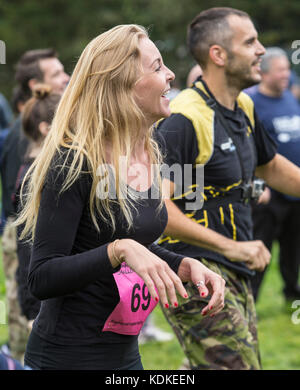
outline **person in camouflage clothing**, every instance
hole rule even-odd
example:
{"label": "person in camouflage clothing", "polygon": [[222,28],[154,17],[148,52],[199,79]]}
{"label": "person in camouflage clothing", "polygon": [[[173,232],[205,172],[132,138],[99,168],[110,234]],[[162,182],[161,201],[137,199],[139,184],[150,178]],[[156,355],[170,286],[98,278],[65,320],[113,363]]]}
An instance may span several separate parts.
{"label": "person in camouflage clothing", "polygon": [[17,293],[16,271],[18,264],[17,252],[16,229],[12,227],[10,218],[8,221],[2,239],[4,243],[2,247],[3,253],[3,267],[5,278],[6,297],[7,309],[8,336],[9,340],[9,348],[14,358],[22,362],[23,362],[26,345],[28,339],[29,333],[28,321],[24,315],[22,315]]}
{"label": "person in camouflage clothing", "polygon": [[[185,367],[188,363],[191,369],[218,369],[249,370],[260,369],[260,363],[256,325],[256,315],[253,296],[247,278],[241,278],[222,265],[202,258],[201,262],[209,268],[223,277],[226,281],[225,309],[213,317],[202,317],[201,312],[208,302],[208,298],[200,298],[198,289],[195,285],[187,284],[186,289],[189,296],[189,302],[185,301],[179,297],[179,307],[163,311],[167,320],[173,329],[184,351],[189,363],[185,362]],[[234,331],[239,341],[233,340],[231,336]],[[220,362],[214,359],[221,354]],[[248,326],[245,326],[244,315]]]}
{"label": "person in camouflage clothing", "polygon": [[[204,73],[188,88],[180,92],[170,103],[172,115],[158,123],[156,133],[165,157],[165,165],[170,169],[162,172],[164,179],[163,187],[168,189],[165,202],[168,210],[168,225],[158,244],[174,252],[198,259],[212,270],[221,274],[226,282],[225,305],[222,311],[215,316],[200,312],[207,300],[197,297],[198,286],[204,281],[199,281],[196,286],[186,285],[191,297],[176,308],[161,308],[173,328],[193,369],[235,369],[248,370],[261,368],[256,327],[256,315],[250,280],[256,270],[263,270],[270,260],[270,253],[262,242],[253,239],[251,212],[251,203],[258,199],[263,190],[263,180],[275,190],[296,196],[300,194],[300,170],[277,152],[277,147],[257,118],[253,102],[242,90],[261,81],[260,62],[265,50],[258,40],[257,32],[248,14],[238,10],[223,7],[205,10],[195,17],[188,28],[188,44],[192,54]],[[204,172],[202,184],[198,172]]]}

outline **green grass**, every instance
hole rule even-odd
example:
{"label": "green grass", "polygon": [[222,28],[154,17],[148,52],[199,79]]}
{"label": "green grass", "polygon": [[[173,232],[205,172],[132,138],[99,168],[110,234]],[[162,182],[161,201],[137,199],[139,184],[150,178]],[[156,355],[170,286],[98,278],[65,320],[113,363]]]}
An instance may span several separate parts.
{"label": "green grass", "polygon": [[[300,370],[300,324],[297,325],[293,323],[291,318],[293,310],[287,306],[283,298],[282,291],[282,281],[279,272],[277,257],[278,251],[278,246],[274,244],[271,264],[264,280],[257,306],[258,322],[258,332],[263,369],[268,370]],[[151,342],[140,347],[144,368],[148,370],[175,370],[179,368],[184,358],[182,351],[176,338],[171,341],[163,343]],[[165,320],[159,306],[154,311],[155,324],[162,329],[171,332],[169,325]],[[5,295],[4,278],[2,268],[1,255],[0,258],[0,301],[5,301]],[[7,325],[0,325],[0,344],[7,341]]]}
{"label": "green grass", "polygon": [[292,313],[297,309],[292,309],[290,304],[288,305],[285,301],[282,292],[282,280],[279,271],[279,267],[277,259],[278,246],[274,244],[273,251],[273,260],[271,264],[270,269],[264,280],[260,297],[257,306],[259,339],[263,366],[264,369],[271,370],[291,370],[300,369],[300,324],[294,324],[292,320]]}

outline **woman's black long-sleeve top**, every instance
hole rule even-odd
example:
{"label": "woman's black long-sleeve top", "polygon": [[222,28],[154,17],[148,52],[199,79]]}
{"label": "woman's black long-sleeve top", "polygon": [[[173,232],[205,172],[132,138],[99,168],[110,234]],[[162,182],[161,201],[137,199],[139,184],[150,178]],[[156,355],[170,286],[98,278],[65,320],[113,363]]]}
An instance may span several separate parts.
{"label": "woman's black long-sleeve top", "polygon": [[91,218],[89,208],[89,198],[92,181],[90,174],[83,172],[70,188],[59,194],[68,168],[60,169],[62,161],[56,159],[49,171],[42,191],[28,279],[30,289],[33,295],[42,301],[40,312],[32,328],[41,337],[57,343],[79,345],[97,342],[119,342],[131,337],[102,331],[104,323],[119,301],[118,291],[113,275],[117,270],[112,268],[107,252],[108,243],[118,238],[131,238],[143,244],[169,264],[176,273],[183,257],[163,249],[153,243],[162,233],[167,223],[167,212],[165,206],[158,212],[158,199],[142,199],[135,204],[137,210],[133,210],[133,228],[127,231],[127,226],[118,206],[115,206],[116,230],[113,235],[110,226],[98,216],[100,234],[96,229]]}

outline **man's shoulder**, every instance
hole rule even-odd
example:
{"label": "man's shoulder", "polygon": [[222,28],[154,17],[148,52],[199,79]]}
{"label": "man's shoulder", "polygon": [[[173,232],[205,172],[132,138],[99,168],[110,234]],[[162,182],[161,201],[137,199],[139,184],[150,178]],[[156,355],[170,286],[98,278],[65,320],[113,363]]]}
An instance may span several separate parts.
{"label": "man's shoulder", "polygon": [[157,129],[161,129],[168,130],[166,129],[171,128],[173,129],[178,127],[180,128],[192,125],[191,121],[182,113],[171,113],[170,117],[162,118],[155,124],[155,128]]}
{"label": "man's shoulder", "polygon": [[256,93],[257,92],[253,92],[250,96],[250,94],[246,92],[248,91],[241,91],[237,99],[238,103],[239,103],[253,107],[253,97]]}
{"label": "man's shoulder", "polygon": [[197,91],[192,88],[186,88],[179,93],[170,103],[170,108],[172,113],[180,113],[183,115],[191,113],[192,114],[197,114],[201,113],[203,109],[207,108],[205,101],[201,98]]}
{"label": "man's shoulder", "polygon": [[[206,103],[196,90],[192,88],[188,88],[181,91],[170,103],[170,108],[173,116],[173,118],[175,114],[179,114],[190,122],[196,130],[204,126],[205,127],[209,126],[210,127],[213,121],[214,112]],[[183,120],[179,115],[177,118],[182,120]]]}
{"label": "man's shoulder", "polygon": [[292,92],[288,89],[287,89],[283,92],[282,97],[283,99],[287,101],[291,101],[295,103],[299,104],[299,103],[297,99]]}
{"label": "man's shoulder", "polygon": [[161,121],[158,127],[165,135],[169,136],[169,142],[180,142],[181,138],[175,140],[174,136],[175,134],[180,135],[190,142],[196,142],[200,151],[198,156],[196,159],[196,163],[205,164],[211,156],[213,148],[214,132],[214,112],[206,103],[196,90],[188,88],[179,93],[170,103],[171,112],[172,112],[171,116]]}

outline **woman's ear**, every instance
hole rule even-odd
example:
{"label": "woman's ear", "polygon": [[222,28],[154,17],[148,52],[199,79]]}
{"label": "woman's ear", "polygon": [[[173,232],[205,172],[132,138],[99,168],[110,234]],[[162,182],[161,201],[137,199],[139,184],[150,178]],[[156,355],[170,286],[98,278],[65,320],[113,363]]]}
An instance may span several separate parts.
{"label": "woman's ear", "polygon": [[46,137],[50,129],[50,127],[49,123],[45,122],[45,121],[41,122],[40,122],[39,126],[39,130],[43,137]]}

